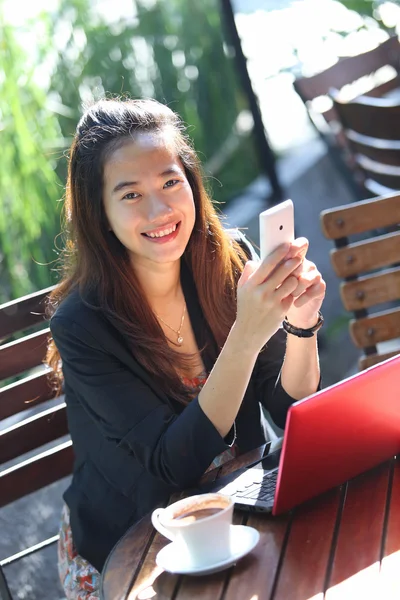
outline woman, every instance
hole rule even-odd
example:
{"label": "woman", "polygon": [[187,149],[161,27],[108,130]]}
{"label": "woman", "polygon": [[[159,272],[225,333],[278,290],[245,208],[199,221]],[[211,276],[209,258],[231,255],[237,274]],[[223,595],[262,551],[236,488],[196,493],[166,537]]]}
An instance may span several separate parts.
{"label": "woman", "polygon": [[[320,376],[315,331],[321,326],[320,308],[326,287],[315,265],[304,259],[308,241],[301,239],[279,249],[262,262],[248,261],[243,248],[224,231],[203,185],[199,163],[177,115],[158,102],[103,100],[88,109],[79,122],[70,155],[66,200],[67,233],[65,277],[52,295],[50,304],[52,340],[47,361],[63,380],[71,435],[76,459],[72,482],[66,492],[59,548],[59,572],[68,598],[98,598],[99,573],[110,550],[128,527],[178,490],[195,484],[210,465],[263,444],[266,438],[262,405],[282,428],[290,404],[318,390]],[[292,326],[310,331],[310,338],[287,335],[281,326],[285,317]]]}

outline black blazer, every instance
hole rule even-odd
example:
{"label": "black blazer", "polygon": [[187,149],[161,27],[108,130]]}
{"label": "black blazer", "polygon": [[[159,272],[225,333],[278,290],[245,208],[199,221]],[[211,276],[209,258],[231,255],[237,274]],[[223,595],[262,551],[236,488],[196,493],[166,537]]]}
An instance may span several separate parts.
{"label": "black blazer", "polygon": [[[78,291],[74,291],[62,303],[50,321],[51,332],[62,359],[69,428],[76,457],[72,482],[63,496],[70,510],[70,521],[76,550],[100,571],[112,547],[130,526],[160,503],[165,503],[173,492],[195,485],[217,455],[229,447],[230,435],[223,439],[202,410],[196,398],[186,407],[166,396],[155,383],[149,373],[138,364],[130,351],[127,341],[102,313],[87,306]],[[280,329],[259,356],[236,421],[238,448],[243,452],[259,446],[267,439],[262,405],[268,410],[277,425],[284,427],[287,411],[293,400],[280,385],[279,376],[285,349],[286,334]],[[198,346],[215,343],[201,310],[192,277],[182,260],[181,278],[188,311]],[[213,364],[206,350],[203,357],[207,373],[212,369]]]}

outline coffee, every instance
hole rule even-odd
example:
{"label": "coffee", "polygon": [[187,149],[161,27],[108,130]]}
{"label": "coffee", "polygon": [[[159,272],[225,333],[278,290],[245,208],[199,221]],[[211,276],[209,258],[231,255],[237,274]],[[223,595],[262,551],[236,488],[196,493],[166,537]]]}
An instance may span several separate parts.
{"label": "coffee", "polygon": [[233,499],[229,497],[214,493],[206,493],[185,498],[174,503],[165,508],[156,508],[152,514],[152,522],[155,528],[163,535],[177,544],[177,548],[186,555],[189,562],[195,565],[223,561],[229,556],[231,548],[230,542],[231,538],[231,528],[234,504]]}
{"label": "coffee", "polygon": [[188,511],[183,513],[179,515],[174,518],[175,521],[184,522],[192,522],[209,517],[221,512],[225,508],[217,507],[210,507],[208,508],[201,508]]}
{"label": "coffee", "polygon": [[214,495],[212,497],[205,495],[205,497],[195,498],[189,498],[179,503],[179,509],[174,510],[171,515],[169,521],[172,526],[184,525],[195,522],[217,514],[225,510],[229,506],[231,502],[229,499]]}

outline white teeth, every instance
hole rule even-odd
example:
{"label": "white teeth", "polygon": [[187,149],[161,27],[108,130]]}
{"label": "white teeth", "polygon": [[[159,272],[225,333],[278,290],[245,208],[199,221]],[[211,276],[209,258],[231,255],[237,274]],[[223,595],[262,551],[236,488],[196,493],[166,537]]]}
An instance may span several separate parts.
{"label": "white teeth", "polygon": [[170,234],[176,230],[177,225],[175,223],[175,225],[168,229],[158,233],[151,233],[145,234],[149,237],[153,238],[157,237],[162,237]]}

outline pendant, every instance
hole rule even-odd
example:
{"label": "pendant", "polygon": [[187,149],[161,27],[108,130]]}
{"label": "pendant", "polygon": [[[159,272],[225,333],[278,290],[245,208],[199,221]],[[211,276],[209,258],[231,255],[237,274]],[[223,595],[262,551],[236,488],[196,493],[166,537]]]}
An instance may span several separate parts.
{"label": "pendant", "polygon": [[180,335],[177,339],[177,343],[180,344],[184,343],[183,342],[183,337],[181,336]]}

